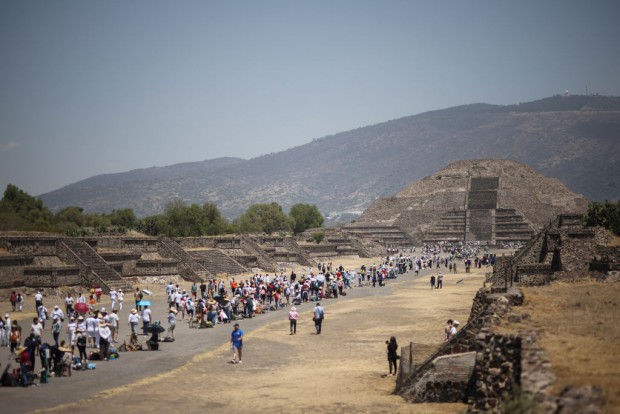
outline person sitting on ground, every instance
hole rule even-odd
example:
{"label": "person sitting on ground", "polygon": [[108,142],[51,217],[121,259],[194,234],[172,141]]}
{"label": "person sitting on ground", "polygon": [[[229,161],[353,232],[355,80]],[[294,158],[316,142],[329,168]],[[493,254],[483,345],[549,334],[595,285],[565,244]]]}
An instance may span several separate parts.
{"label": "person sitting on ground", "polygon": [[151,331],[151,336],[146,342],[146,344],[149,350],[155,351],[159,350],[159,333],[157,329],[155,328],[159,326],[159,321],[155,321],[152,326]]}

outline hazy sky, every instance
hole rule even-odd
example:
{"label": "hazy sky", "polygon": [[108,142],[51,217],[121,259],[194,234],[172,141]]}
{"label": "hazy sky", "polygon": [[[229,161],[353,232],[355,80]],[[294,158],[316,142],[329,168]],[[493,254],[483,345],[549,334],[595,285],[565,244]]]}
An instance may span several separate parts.
{"label": "hazy sky", "polygon": [[94,175],[228,156],[249,158],[294,147],[323,136],[426,111],[477,102],[509,104],[539,99],[566,91],[620,96],[620,1],[463,1],[360,1],[291,1],[111,1],[1,0],[0,9],[0,192],[11,182],[34,196]]}

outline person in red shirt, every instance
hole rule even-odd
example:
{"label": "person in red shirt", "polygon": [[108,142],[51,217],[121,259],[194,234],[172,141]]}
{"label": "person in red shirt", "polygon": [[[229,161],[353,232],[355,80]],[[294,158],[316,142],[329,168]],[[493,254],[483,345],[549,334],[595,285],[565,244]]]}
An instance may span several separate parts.
{"label": "person in red shirt", "polygon": [[30,385],[28,377],[28,373],[30,372],[32,364],[31,365],[30,357],[29,353],[24,351],[28,351],[26,345],[21,347],[17,348],[15,352],[17,356],[17,361],[20,365],[20,373],[23,387]]}

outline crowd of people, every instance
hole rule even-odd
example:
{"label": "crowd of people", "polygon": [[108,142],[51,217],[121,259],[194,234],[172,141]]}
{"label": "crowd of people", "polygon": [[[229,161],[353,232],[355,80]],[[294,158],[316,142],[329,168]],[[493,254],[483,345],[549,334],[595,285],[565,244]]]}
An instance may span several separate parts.
{"label": "crowd of people", "polygon": [[[321,300],[346,296],[348,290],[360,287],[382,288],[389,279],[411,270],[417,275],[421,269],[445,267],[456,273],[458,254],[469,258],[473,252],[442,246],[425,246],[419,254],[409,255],[396,249],[390,249],[380,263],[355,269],[346,269],[341,265],[334,268],[331,263],[318,263],[317,270],[308,267],[299,277],[293,270],[290,274],[255,274],[249,278],[210,279],[199,284],[194,282],[186,289],[172,283],[165,286],[166,316],[166,328],[154,317],[150,300],[150,291],[137,287],[133,295],[135,306],[128,312],[127,329],[130,345],[137,345],[139,335],[152,335],[146,342],[146,349],[155,350],[159,348],[160,334],[167,331],[164,341],[171,342],[175,340],[175,329],[178,321],[187,321],[192,326],[208,328],[237,321],[264,313],[287,308],[291,336],[297,333],[298,306],[303,303],[314,302],[313,317],[316,334],[321,334],[325,311],[320,304]],[[22,327],[6,313],[4,320],[0,316],[0,334],[2,345],[10,347],[11,354],[20,364],[22,385],[32,384],[35,371],[35,358],[39,357],[45,374],[70,375],[72,369],[84,369],[94,360],[107,360],[118,356],[116,350],[122,325],[119,314],[123,307],[125,294],[121,289],[109,291],[109,311],[102,304],[103,289],[94,286],[86,295],[79,293],[75,299],[69,292],[63,301],[64,310],[55,304],[49,313],[40,291],[34,295],[34,308],[37,314],[24,337]],[[240,329],[236,323],[231,339],[231,345],[235,352],[234,363],[241,362],[242,341],[235,332]],[[14,312],[22,311],[24,304],[23,295],[12,291],[10,302]],[[431,277],[432,287],[442,288],[443,275],[440,271],[438,278]],[[43,342],[43,333],[48,328],[53,341]],[[390,356],[394,353],[395,338],[391,346]],[[476,264],[484,262],[476,256]]]}

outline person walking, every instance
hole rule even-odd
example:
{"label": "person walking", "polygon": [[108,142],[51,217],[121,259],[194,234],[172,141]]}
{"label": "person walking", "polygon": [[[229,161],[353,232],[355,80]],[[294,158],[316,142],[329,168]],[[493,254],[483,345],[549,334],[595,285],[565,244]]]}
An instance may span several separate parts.
{"label": "person walking", "polygon": [[13,313],[14,311],[15,313],[17,306],[17,294],[15,291],[11,291],[13,292],[10,295],[10,301]]}
{"label": "person walking", "polygon": [[141,292],[139,287],[137,287],[135,293],[134,291],[134,296],[135,306],[138,311],[142,311],[142,307],[138,303],[142,300],[143,296],[142,292]]}
{"label": "person walking", "polygon": [[117,299],[117,293],[116,289],[112,288],[109,293],[111,301],[111,309],[115,309],[115,307]]}
{"label": "person walking", "polygon": [[234,329],[231,334],[231,347],[233,351],[233,357],[231,361],[233,364],[238,363],[242,363],[242,359],[243,339],[244,332],[240,328],[239,324],[237,322],[234,326]]}
{"label": "person walking", "polygon": [[[393,335],[388,342],[386,340],[387,348],[387,356],[389,367],[389,376],[397,376],[397,363],[398,357],[397,353],[398,345],[395,337]],[[393,374],[392,372],[393,369]]]}
{"label": "person walking", "polygon": [[73,306],[74,300],[70,292],[68,294],[65,299],[65,309],[67,316],[70,316],[73,312]]}
{"label": "person walking", "polygon": [[54,318],[53,316],[53,320],[51,328],[53,336],[55,346],[58,347],[59,345],[59,336],[62,329],[62,323],[59,317],[55,316]]}
{"label": "person walking", "polygon": [[128,319],[128,324],[130,327],[132,337],[137,336],[138,332],[138,324],[141,318],[136,309],[134,308],[135,309],[131,309]]}
{"label": "person walking", "polygon": [[38,313],[39,308],[43,305],[43,296],[41,292],[42,291],[37,291],[35,295],[34,294],[35,304],[35,309]]}
{"label": "person walking", "polygon": [[150,325],[152,318],[152,313],[148,306],[149,305],[145,305],[141,315],[143,324],[143,334],[147,336],[147,333],[146,328]]}
{"label": "person walking", "polygon": [[434,274],[432,274],[430,278],[430,286],[432,290],[435,286],[436,279]]}
{"label": "person walking", "polygon": [[101,358],[106,361],[108,360],[109,350],[110,343],[112,339],[112,333],[109,324],[102,319],[99,323],[99,350]]}
{"label": "person walking", "polygon": [[437,278],[437,289],[442,289],[443,277],[443,276],[442,272],[439,272]]}
{"label": "person walking", "polygon": [[290,335],[292,335],[296,334],[297,321],[299,316],[296,307],[293,306],[289,312],[290,331]]}
{"label": "person walking", "polygon": [[119,289],[117,293],[118,307],[119,310],[122,310],[123,306],[124,296],[122,289]]}
{"label": "person walking", "polygon": [[18,312],[22,312],[23,306],[24,298],[21,293],[18,293],[17,296],[17,302]]}
{"label": "person walking", "polygon": [[321,332],[322,328],[322,324],[324,317],[324,310],[322,306],[321,307],[320,302],[318,302],[313,310],[313,319],[315,323],[315,327],[317,335],[322,333]]}
{"label": "person walking", "polygon": [[85,367],[87,359],[86,349],[87,345],[87,336],[86,332],[82,329],[78,327],[76,330],[76,345],[78,349],[80,361],[83,367]]}
{"label": "person walking", "polygon": [[20,344],[21,342],[21,330],[17,324],[15,320],[11,327],[11,333],[9,337],[10,350],[11,354],[11,355],[15,355],[15,351]]}
{"label": "person walking", "polygon": [[118,334],[120,325],[119,320],[118,311],[117,309],[113,309],[111,314],[109,316],[109,321],[110,329],[112,334],[111,338],[111,342],[116,343],[118,342]]}
{"label": "person walking", "polygon": [[176,325],[176,315],[178,311],[177,311],[175,307],[171,307],[169,310],[168,318],[167,319],[169,327],[168,328],[171,338],[175,339],[174,338],[174,332]]}

